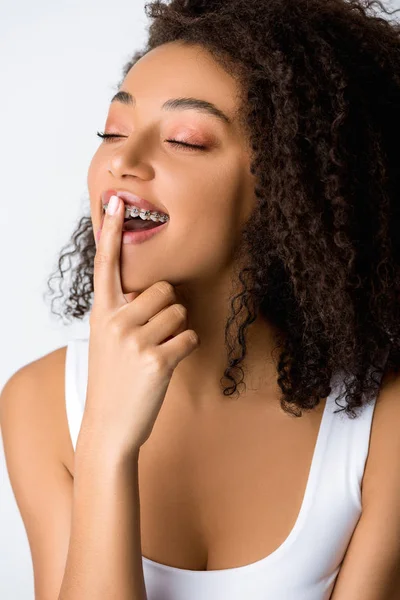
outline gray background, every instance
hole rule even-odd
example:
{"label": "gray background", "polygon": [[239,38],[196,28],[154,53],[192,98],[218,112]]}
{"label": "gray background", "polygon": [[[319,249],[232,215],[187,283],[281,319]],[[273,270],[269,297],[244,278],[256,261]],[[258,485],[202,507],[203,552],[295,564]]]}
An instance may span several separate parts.
{"label": "gray background", "polygon": [[[88,212],[87,170],[92,157],[101,141],[95,133],[104,129],[109,102],[122,75],[122,65],[146,42],[148,21],[144,11],[145,0],[82,0],[76,1],[15,0],[0,3],[0,61],[1,85],[0,104],[1,126],[0,161],[1,181],[0,244],[0,391],[12,374],[24,365],[66,344],[69,338],[88,334],[87,320],[70,326],[51,314],[49,300],[42,297],[47,289],[46,281],[55,268],[60,248],[66,244],[83,211]],[[33,570],[27,538],[9,481],[1,442],[0,454],[0,600],[30,600],[34,599]]]}

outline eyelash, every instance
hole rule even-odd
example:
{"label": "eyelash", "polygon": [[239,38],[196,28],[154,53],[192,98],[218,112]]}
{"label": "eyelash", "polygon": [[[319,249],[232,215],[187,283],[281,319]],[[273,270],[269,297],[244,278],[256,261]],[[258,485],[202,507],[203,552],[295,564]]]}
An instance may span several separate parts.
{"label": "eyelash", "polygon": [[[207,146],[188,144],[183,142],[179,142],[175,140],[165,140],[168,142],[173,146],[182,146],[188,149],[189,150],[205,150]],[[123,137],[118,135],[112,134],[108,134],[104,132],[98,132],[95,134],[104,140],[102,141],[108,142],[106,141],[114,138]]]}

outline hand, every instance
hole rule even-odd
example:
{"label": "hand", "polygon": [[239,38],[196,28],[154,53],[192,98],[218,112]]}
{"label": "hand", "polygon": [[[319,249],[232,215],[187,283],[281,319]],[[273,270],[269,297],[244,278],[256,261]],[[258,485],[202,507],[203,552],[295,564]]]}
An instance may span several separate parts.
{"label": "hand", "polygon": [[174,287],[167,281],[157,282],[141,293],[129,293],[130,302],[122,292],[120,273],[120,256],[124,215],[123,202],[120,198],[117,212],[112,216],[106,214],[94,261],[94,300],[89,322],[90,326],[87,393],[84,418],[86,430],[96,431],[96,439],[123,454],[137,452],[149,437],[162,405],[172,374],[178,363],[198,347],[199,341],[195,331],[187,329],[187,312],[183,305],[177,304]]}

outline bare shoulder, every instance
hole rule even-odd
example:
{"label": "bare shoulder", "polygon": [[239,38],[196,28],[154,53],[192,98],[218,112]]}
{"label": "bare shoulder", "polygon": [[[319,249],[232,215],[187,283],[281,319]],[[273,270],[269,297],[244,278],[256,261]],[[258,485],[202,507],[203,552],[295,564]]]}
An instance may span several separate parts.
{"label": "bare shoulder", "polygon": [[60,348],[22,367],[9,378],[2,390],[0,397],[0,420],[5,460],[11,486],[26,532],[29,543],[34,573],[34,597],[43,599],[58,598],[65,568],[69,543],[73,493],[73,479],[68,467],[69,456],[68,450],[72,445],[69,436],[64,399],[64,366],[67,348]]}
{"label": "bare shoulder", "polygon": [[67,346],[63,346],[23,366],[11,376],[4,386],[0,398],[0,424],[12,413],[19,422],[24,422],[27,427],[34,428],[36,434],[43,444],[46,444],[49,449],[57,455],[70,473],[73,465],[74,453],[68,427],[65,403],[65,363]]}
{"label": "bare shoulder", "polygon": [[387,489],[389,494],[392,487],[400,484],[400,479],[395,474],[400,472],[400,372],[385,371],[376,401],[371,430],[369,451],[366,463],[362,488],[363,506],[370,502],[379,501],[383,490]]}

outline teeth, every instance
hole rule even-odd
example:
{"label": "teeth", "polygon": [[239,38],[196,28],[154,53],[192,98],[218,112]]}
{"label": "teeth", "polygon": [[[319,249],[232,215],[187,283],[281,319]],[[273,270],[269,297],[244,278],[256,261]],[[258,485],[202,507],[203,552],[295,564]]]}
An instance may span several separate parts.
{"label": "teeth", "polygon": [[[130,216],[135,217],[139,216],[143,220],[151,220],[155,222],[165,222],[169,219],[168,215],[156,211],[152,212],[148,210],[139,209],[138,207],[132,207],[125,205],[125,213],[124,218],[129,218]],[[108,204],[102,206],[105,212],[107,210]]]}

